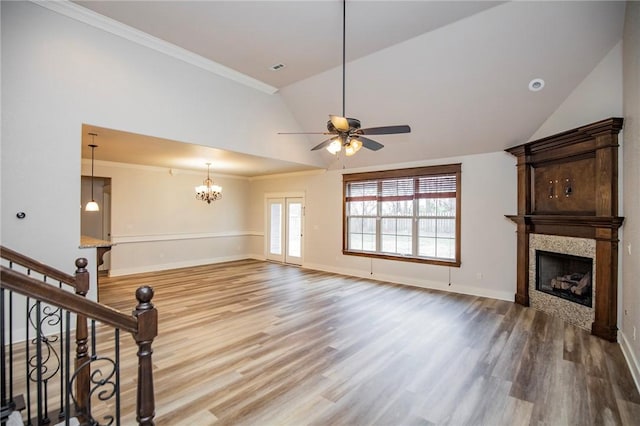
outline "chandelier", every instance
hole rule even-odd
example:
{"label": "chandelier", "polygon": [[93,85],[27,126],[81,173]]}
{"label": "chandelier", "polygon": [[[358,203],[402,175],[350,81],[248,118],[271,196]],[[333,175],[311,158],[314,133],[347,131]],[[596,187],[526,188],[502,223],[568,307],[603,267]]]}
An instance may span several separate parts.
{"label": "chandelier", "polygon": [[206,163],[207,167],[207,178],[203,181],[203,185],[197,186],[195,189],[196,195],[196,199],[200,200],[205,201],[209,204],[213,201],[218,200],[222,198],[222,187],[218,185],[214,185],[213,181],[210,177],[210,163]]}

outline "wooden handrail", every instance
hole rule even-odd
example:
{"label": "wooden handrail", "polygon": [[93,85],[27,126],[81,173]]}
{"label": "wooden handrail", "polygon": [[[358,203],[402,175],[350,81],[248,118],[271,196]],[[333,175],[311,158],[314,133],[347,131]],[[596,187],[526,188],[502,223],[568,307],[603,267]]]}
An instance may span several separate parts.
{"label": "wooden handrail", "polygon": [[0,278],[0,286],[11,290],[22,295],[33,298],[64,309],[96,320],[109,325],[129,332],[135,335],[138,331],[138,321],[135,317],[126,315],[114,309],[109,307],[78,296],[69,292],[47,284],[18,272],[12,270],[4,266],[1,266]]}
{"label": "wooden handrail", "polygon": [[79,418],[90,418],[91,376],[90,369],[85,368],[89,359],[87,319],[97,320],[106,325],[131,333],[138,347],[138,378],[136,418],[140,426],[154,426],[155,406],[153,378],[152,345],[158,331],[158,313],[152,302],[154,290],[148,286],[141,286],[136,292],[137,305],[130,316],[104,305],[85,299],[89,288],[89,274],[86,268],[88,261],[82,257],[75,260],[76,269],[75,276],[71,276],[4,247],[0,246],[2,258],[74,287],[75,294],[11,268],[0,265],[0,287],[68,311],[76,314],[76,329],[75,333],[76,347],[75,363],[77,374],[75,386],[76,392],[75,408]]}
{"label": "wooden handrail", "polygon": [[58,270],[24,255],[0,245],[0,257],[1,257],[19,265],[41,274],[62,282],[75,288],[76,286],[76,277]]}

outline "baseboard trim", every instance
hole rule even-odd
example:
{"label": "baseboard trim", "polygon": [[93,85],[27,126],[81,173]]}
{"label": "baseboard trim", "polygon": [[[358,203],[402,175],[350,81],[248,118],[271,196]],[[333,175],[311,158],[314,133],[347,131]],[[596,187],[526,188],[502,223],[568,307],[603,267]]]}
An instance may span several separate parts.
{"label": "baseboard trim", "polygon": [[156,264],[130,268],[112,269],[109,270],[109,277],[115,277],[136,274],[162,271],[166,270],[175,269],[198,266],[242,260],[249,258],[247,255],[238,255],[234,256],[230,256],[211,258],[199,259],[184,261],[161,264]]}
{"label": "baseboard trim", "polygon": [[640,392],[640,364],[634,354],[631,346],[625,334],[620,330],[618,331],[621,350],[629,367],[630,371],[638,392]]}
{"label": "baseboard trim", "polygon": [[440,281],[415,279],[381,274],[376,274],[372,276],[368,273],[360,270],[341,268],[336,268],[325,265],[309,263],[303,263],[302,267],[310,269],[362,278],[389,282],[409,286],[443,291],[508,301],[513,303],[513,296],[512,292],[504,292],[467,286]]}

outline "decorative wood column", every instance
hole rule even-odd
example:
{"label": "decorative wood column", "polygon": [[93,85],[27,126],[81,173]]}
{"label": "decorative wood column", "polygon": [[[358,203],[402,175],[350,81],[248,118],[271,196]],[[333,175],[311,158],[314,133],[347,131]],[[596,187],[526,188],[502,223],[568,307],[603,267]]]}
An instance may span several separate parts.
{"label": "decorative wood column", "polygon": [[515,298],[515,302],[524,306],[529,306],[528,278],[529,252],[529,238],[530,228],[527,224],[525,217],[531,210],[531,197],[529,197],[531,184],[531,167],[529,163],[530,159],[528,145],[516,147],[512,153],[517,156],[518,196],[517,202],[518,214],[519,219],[515,221],[517,225],[517,281]]}
{"label": "decorative wood column", "polygon": [[517,157],[518,193],[517,215],[506,216],[517,225],[517,277],[515,302],[529,307],[529,234],[541,234],[596,239],[596,260],[594,319],[591,333],[607,340],[617,341],[618,230],[624,218],[618,216],[618,135],[623,123],[623,118],[610,118],[505,150]]}
{"label": "decorative wood column", "polygon": [[[592,325],[592,334],[602,337],[610,341],[617,341],[617,296],[618,276],[617,272],[618,258],[618,227],[596,228],[596,282],[595,319]],[[600,128],[591,133],[595,137],[596,153],[596,194],[596,216],[605,217],[617,217],[618,211],[618,150],[617,134],[619,130]]]}

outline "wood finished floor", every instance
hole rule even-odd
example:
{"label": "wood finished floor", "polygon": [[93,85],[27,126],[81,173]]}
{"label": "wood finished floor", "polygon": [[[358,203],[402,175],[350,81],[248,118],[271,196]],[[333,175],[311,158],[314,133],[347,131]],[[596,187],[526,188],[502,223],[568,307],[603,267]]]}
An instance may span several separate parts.
{"label": "wood finished floor", "polygon": [[[128,313],[134,305],[134,290],[145,283],[155,288],[154,302],[159,311],[159,335],[153,346],[157,425],[253,424],[258,425],[573,425],[640,425],[640,399],[619,347],[534,310],[503,301],[414,288],[249,260],[222,264],[117,278],[100,277],[100,301]],[[123,424],[133,424],[135,407],[135,347],[132,339],[122,336]]]}

